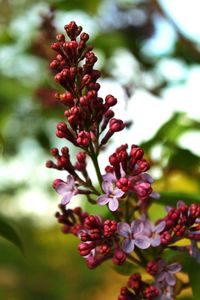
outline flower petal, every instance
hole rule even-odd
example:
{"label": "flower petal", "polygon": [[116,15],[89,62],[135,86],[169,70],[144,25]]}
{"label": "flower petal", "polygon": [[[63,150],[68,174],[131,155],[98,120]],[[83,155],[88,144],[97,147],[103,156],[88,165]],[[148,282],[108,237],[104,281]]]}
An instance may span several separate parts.
{"label": "flower petal", "polygon": [[122,244],[122,247],[123,251],[127,253],[131,253],[134,249],[134,240],[126,239],[125,239]]}
{"label": "flower petal", "polygon": [[120,173],[121,177],[125,177],[126,175],[126,173],[123,169],[121,165],[120,166]]}
{"label": "flower petal", "polygon": [[163,231],[166,225],[166,222],[164,221],[162,221],[156,225],[154,231],[157,233],[159,233]]}
{"label": "flower petal", "polygon": [[153,231],[154,231],[154,226],[150,220],[146,219],[146,220],[147,221],[143,222],[144,227],[142,231],[142,232],[144,235],[151,236]]}
{"label": "flower petal", "polygon": [[70,190],[74,188],[75,180],[74,182],[74,177],[70,175],[67,176],[67,181],[68,189],[70,189]]}
{"label": "flower petal", "polygon": [[135,239],[135,244],[138,248],[143,249],[147,249],[151,244],[151,242],[149,238],[145,236],[140,235],[142,236],[137,235],[137,237]]}
{"label": "flower petal", "polygon": [[117,188],[116,187],[113,191],[113,196],[116,196],[114,197],[119,198],[123,196],[124,194],[124,193],[121,189]]}
{"label": "flower petal", "polygon": [[113,190],[113,186],[112,182],[107,181],[103,181],[102,186],[103,189],[106,194],[110,194],[111,193],[112,195]]}
{"label": "flower petal", "polygon": [[148,174],[146,173],[141,174],[140,176],[142,180],[142,181],[146,181],[150,183],[153,183],[154,181],[152,177]]}
{"label": "flower petal", "polygon": [[99,196],[97,200],[97,203],[101,205],[103,205],[107,204],[110,200],[110,198],[106,195],[108,194],[104,194],[100,196]]}
{"label": "flower petal", "polygon": [[122,222],[121,222],[117,224],[117,230],[118,234],[124,237],[128,237],[131,233],[131,229],[128,223]]}
{"label": "flower petal", "polygon": [[154,237],[155,238],[151,238],[151,245],[152,247],[156,247],[160,245],[161,242],[160,237],[157,233]]}
{"label": "flower petal", "polygon": [[173,208],[169,206],[168,206],[165,207],[167,213]]}
{"label": "flower petal", "polygon": [[119,206],[119,202],[118,202],[117,198],[110,198],[110,200],[108,206],[111,211],[116,211],[117,210]]}
{"label": "flower petal", "polygon": [[105,173],[107,174],[103,175],[103,181],[106,182],[104,181],[112,182],[112,183],[116,182],[116,176],[112,173],[108,172],[110,173]]}
{"label": "flower petal", "polygon": [[166,275],[166,272],[163,271],[161,272],[157,275],[156,276],[156,282],[161,282],[165,279]]}
{"label": "flower petal", "polygon": [[65,182],[60,182],[56,185],[55,189],[57,193],[63,195],[67,192],[69,191],[68,186]]}
{"label": "flower petal", "polygon": [[63,205],[67,205],[70,201],[73,195],[73,192],[69,191],[70,192],[65,193],[63,199],[62,197],[61,204]]}
{"label": "flower petal", "polygon": [[192,256],[200,265],[200,248],[199,250],[198,245],[196,241],[192,240],[191,242],[192,248]]}
{"label": "flower petal", "polygon": [[166,278],[165,276],[166,281],[169,286],[174,286],[176,282],[176,278],[175,277],[172,273],[166,272]]}
{"label": "flower petal", "polygon": [[144,228],[144,225],[142,221],[140,220],[134,220],[131,224],[131,230],[133,234],[138,234],[142,232]]}
{"label": "flower petal", "polygon": [[159,199],[160,198],[160,194],[156,192],[152,192],[149,196],[154,199]]}
{"label": "flower petal", "polygon": [[182,268],[181,264],[177,263],[173,263],[169,265],[168,265],[167,269],[170,271],[168,272],[175,273],[179,272]]}

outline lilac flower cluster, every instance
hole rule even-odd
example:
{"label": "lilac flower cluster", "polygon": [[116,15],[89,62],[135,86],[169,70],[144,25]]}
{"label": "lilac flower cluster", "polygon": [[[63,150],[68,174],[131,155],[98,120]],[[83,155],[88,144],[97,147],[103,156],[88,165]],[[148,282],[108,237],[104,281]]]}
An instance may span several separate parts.
{"label": "lilac flower cluster", "polygon": [[155,226],[148,220],[147,219],[143,221],[138,219],[132,221],[131,225],[127,224],[129,223],[118,223],[118,234],[125,238],[122,244],[122,248],[126,253],[130,253],[134,250],[135,246],[136,246],[141,249],[146,249],[150,247],[150,246],[155,247],[159,246],[161,243],[161,238],[160,233],[163,232],[163,231],[166,226],[166,222],[162,221]]}
{"label": "lilac flower cluster", "polygon": [[[117,132],[124,130],[126,126],[126,122],[115,118],[112,108],[117,104],[117,99],[111,95],[107,95],[104,99],[98,96],[100,85],[97,81],[101,74],[94,66],[97,58],[92,50],[92,46],[87,44],[89,34],[82,32],[82,28],[73,21],[64,27],[69,40],[62,34],[57,35],[56,41],[51,47],[57,54],[55,58],[50,65],[54,72],[56,81],[64,88],[65,92],[56,94],[56,98],[64,105],[66,122],[57,123],[56,136],[64,139],[81,149],[76,156],[76,160],[72,162],[68,147],[63,147],[60,152],[56,147],[51,150],[52,155],[56,161],[47,161],[46,167],[68,172],[66,181],[59,179],[54,180],[53,186],[57,193],[61,195],[60,211],[56,213],[56,218],[62,225],[62,232],[74,234],[80,241],[78,248],[79,253],[85,260],[88,267],[93,268],[110,259],[122,268],[126,261],[133,264],[133,269],[137,266],[141,267],[152,276],[152,282],[145,283],[139,274],[133,274],[129,279],[127,287],[122,288],[118,300],[143,299],[157,299],[168,300],[176,298],[176,273],[182,269],[181,264],[177,262],[168,262],[162,257],[165,250],[186,251],[199,261],[200,257],[197,243],[200,239],[200,205],[194,204],[188,206],[180,200],[175,208],[168,207],[166,216],[153,224],[149,218],[149,208],[153,198],[158,200],[159,194],[154,191],[152,187],[153,180],[147,172],[150,166],[148,162],[144,157],[144,151],[138,146],[133,144],[128,152],[128,145],[124,144],[117,148],[114,153],[109,156],[104,175],[100,170],[98,158],[112,136]],[[84,195],[90,203],[97,206],[97,213],[99,205],[108,207],[109,215],[106,219],[99,215],[91,215],[80,208],[71,209],[67,207],[76,195]],[[99,187],[95,185],[87,166],[87,158],[90,158],[95,168]],[[190,245],[182,246],[174,244],[183,239],[190,240]]]}

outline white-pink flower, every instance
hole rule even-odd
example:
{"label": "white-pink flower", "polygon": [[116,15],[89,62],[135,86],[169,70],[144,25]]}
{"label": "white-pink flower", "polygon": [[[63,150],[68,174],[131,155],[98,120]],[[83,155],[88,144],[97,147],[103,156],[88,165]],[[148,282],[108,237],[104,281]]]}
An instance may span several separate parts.
{"label": "white-pink flower", "polygon": [[167,265],[166,261],[160,260],[158,263],[159,270],[157,275],[156,276],[156,280],[157,284],[162,286],[165,285],[170,286],[174,286],[176,283],[176,279],[175,274],[181,270],[182,268],[182,266],[178,263],[174,263]]}
{"label": "white-pink flower", "polygon": [[116,179],[114,175],[111,173],[107,173],[107,174],[103,176],[104,182],[103,180],[102,187],[104,191],[106,193],[100,196],[99,196],[97,200],[98,204],[103,205],[108,204],[108,206],[111,211],[115,211],[117,210],[119,206],[119,202],[118,199],[122,197],[124,194],[124,192],[120,189],[116,187],[115,187],[114,183]]}
{"label": "white-pink flower", "polygon": [[152,222],[143,215],[141,218],[141,220],[144,226],[143,234],[144,234],[150,239],[152,248],[153,247],[156,247],[160,245],[161,241],[160,235],[163,231],[166,225],[166,222],[164,221],[162,221],[156,225],[153,225]]}
{"label": "white-pink flower", "polygon": [[73,196],[77,194],[77,190],[78,191],[75,185],[75,181],[73,176],[69,175],[68,174],[66,182],[62,181],[60,181],[56,184],[55,189],[57,193],[63,196],[61,200],[61,204],[63,205],[67,205],[70,201]]}
{"label": "white-pink flower", "polygon": [[135,246],[136,246],[141,249],[147,249],[151,244],[151,242],[149,238],[145,235],[143,231],[144,229],[144,225],[141,220],[135,220],[129,225],[130,224],[124,222],[118,223],[117,230],[119,235],[125,237],[124,242],[123,240],[122,247],[123,251],[127,253],[132,253],[130,252],[134,251]]}

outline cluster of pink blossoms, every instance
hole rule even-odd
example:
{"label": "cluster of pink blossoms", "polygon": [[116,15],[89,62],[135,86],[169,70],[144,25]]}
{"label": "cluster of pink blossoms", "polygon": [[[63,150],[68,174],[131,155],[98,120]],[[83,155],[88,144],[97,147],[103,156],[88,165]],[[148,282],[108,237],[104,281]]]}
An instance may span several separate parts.
{"label": "cluster of pink blossoms", "polygon": [[[57,148],[52,148],[51,152],[55,160],[46,162],[47,167],[67,172],[66,182],[57,178],[52,185],[61,197],[60,211],[56,213],[56,218],[62,225],[62,233],[72,233],[81,241],[78,247],[79,254],[85,258],[87,266],[92,269],[104,262],[111,259],[114,264],[123,266],[126,261],[133,264],[133,270],[137,264],[153,277],[151,282],[144,282],[139,274],[131,274],[126,287],[122,288],[118,300],[145,299],[160,299],[165,300],[175,299],[176,273],[182,269],[181,264],[177,262],[167,262],[162,255],[167,249],[185,251],[199,261],[200,257],[197,243],[200,239],[200,205],[194,204],[189,206],[180,200],[175,208],[168,207],[166,216],[154,224],[149,220],[148,212],[152,198],[159,198],[159,194],[154,192],[151,185],[153,181],[150,175],[146,173],[150,167],[148,162],[144,159],[144,152],[138,145],[132,145],[129,152],[127,144],[122,145],[116,149],[114,153],[109,156],[104,175],[99,168],[98,155],[103,151],[112,136],[117,132],[124,130],[128,124],[122,120],[115,118],[112,108],[117,104],[117,99],[111,95],[107,95],[104,99],[98,96],[100,85],[97,81],[101,74],[94,66],[97,59],[93,51],[93,47],[87,44],[89,34],[82,32],[82,28],[72,21],[64,27],[68,37],[68,41],[62,33],[56,36],[56,42],[50,47],[57,53],[55,58],[50,65],[55,75],[55,80],[63,87],[63,93],[56,93],[56,98],[64,105],[66,122],[57,123],[56,136],[67,140],[82,150],[77,153],[75,162],[71,161],[68,147],[63,147],[60,152]],[[71,209],[67,208],[68,202],[73,201],[73,197],[80,194],[84,195],[91,204],[96,204],[97,215],[91,215],[80,208]],[[97,176],[99,187],[96,186],[87,167],[87,158],[92,160]],[[106,205],[110,213],[106,220],[98,214],[98,205]],[[175,242],[186,238],[192,242],[189,246],[177,246]]]}

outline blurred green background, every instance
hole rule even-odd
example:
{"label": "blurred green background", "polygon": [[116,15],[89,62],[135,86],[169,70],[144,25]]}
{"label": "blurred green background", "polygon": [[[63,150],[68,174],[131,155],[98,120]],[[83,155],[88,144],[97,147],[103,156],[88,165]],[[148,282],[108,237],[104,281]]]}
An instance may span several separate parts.
{"label": "blurred green background", "polygon": [[127,281],[127,277],[116,274],[109,263],[94,270],[87,270],[83,259],[76,253],[77,241],[74,237],[62,235],[54,217],[59,200],[51,187],[52,180],[60,176],[59,172],[45,169],[45,161],[50,158],[49,149],[54,146],[61,146],[64,142],[54,138],[55,124],[63,118],[63,109],[54,100],[54,91],[60,89],[53,81],[53,77],[49,69],[49,62],[54,54],[49,48],[57,32],[63,32],[63,25],[74,19],[90,36],[99,60],[97,66],[102,72],[102,96],[112,92],[120,101],[116,116],[133,122],[133,126],[123,136],[123,141],[116,136],[108,151],[101,160],[117,146],[128,141],[142,145],[152,166],[151,173],[156,180],[154,188],[161,193],[160,203],[155,203],[150,211],[154,220],[164,214],[164,204],[175,205],[177,199],[182,199],[189,203],[200,200],[200,115],[199,104],[200,92],[199,88],[200,68],[200,34],[198,30],[200,23],[198,15],[200,4],[198,0],[188,1],[146,0],[67,0],[52,1],[0,0],[0,11],[0,208],[1,218],[17,231],[24,246],[25,256],[6,239],[0,238],[0,299],[16,300],[49,299],[77,300],[102,299],[109,300],[116,299],[120,289]]}

